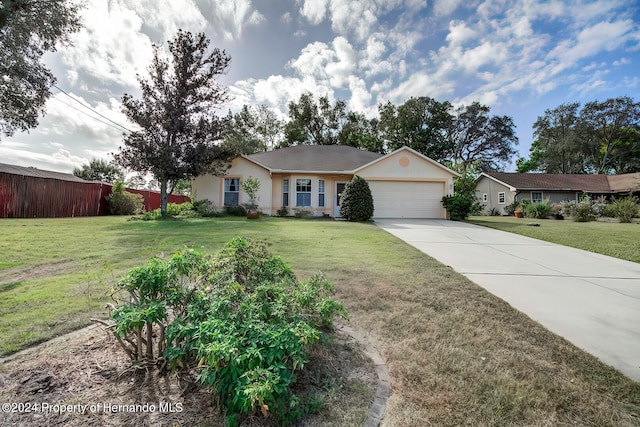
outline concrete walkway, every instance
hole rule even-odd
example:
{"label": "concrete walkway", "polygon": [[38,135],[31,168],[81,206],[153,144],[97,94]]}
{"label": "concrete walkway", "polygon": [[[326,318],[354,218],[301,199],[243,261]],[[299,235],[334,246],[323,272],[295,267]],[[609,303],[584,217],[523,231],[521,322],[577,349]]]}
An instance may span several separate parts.
{"label": "concrete walkway", "polygon": [[617,369],[635,381],[640,381],[640,264],[546,242],[514,234],[460,222],[437,220],[380,219],[375,222],[380,227],[462,274],[559,335]]}

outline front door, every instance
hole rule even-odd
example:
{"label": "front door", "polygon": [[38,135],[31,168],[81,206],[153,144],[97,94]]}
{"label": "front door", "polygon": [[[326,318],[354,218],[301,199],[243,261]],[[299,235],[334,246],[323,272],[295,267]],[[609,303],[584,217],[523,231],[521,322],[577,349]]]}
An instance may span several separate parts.
{"label": "front door", "polygon": [[341,196],[347,183],[348,182],[337,182],[335,183],[334,194],[334,218],[336,218],[340,217],[340,204]]}

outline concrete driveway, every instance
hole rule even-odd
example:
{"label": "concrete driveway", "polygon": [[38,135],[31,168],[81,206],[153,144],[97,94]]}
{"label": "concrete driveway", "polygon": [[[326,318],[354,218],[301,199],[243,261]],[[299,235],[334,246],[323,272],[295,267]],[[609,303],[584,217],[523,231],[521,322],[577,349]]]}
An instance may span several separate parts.
{"label": "concrete driveway", "polygon": [[640,264],[546,242],[514,234],[459,222],[440,220],[382,219],[375,221],[377,225],[446,265],[459,272],[554,332],[635,380],[640,382]]}

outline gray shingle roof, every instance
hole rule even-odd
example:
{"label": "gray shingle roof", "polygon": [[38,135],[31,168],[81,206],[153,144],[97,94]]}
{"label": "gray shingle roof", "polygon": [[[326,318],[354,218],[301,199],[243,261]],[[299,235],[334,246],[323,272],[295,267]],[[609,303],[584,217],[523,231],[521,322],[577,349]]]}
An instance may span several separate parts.
{"label": "gray shingle roof", "polygon": [[0,173],[4,173],[18,175],[62,180],[65,181],[86,182],[90,182],[71,174],[63,173],[38,169],[33,167],[25,167],[0,163]]}
{"label": "gray shingle roof", "polygon": [[252,154],[245,157],[272,170],[282,171],[351,172],[358,168],[382,157],[382,155],[348,146],[338,145],[298,145],[261,153]]}

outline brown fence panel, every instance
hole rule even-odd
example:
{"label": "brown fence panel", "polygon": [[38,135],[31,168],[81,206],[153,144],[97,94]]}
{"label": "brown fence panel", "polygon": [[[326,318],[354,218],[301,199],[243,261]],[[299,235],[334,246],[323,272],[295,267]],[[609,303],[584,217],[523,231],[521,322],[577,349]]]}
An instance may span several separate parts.
{"label": "brown fence panel", "polygon": [[0,218],[41,218],[62,217],[95,216],[101,213],[102,184],[91,182],[86,183],[12,174],[0,173]]}
{"label": "brown fence panel", "polygon": [[[36,177],[0,172],[0,218],[42,218],[88,216],[106,215],[108,212],[106,198],[112,191],[112,186],[107,183],[68,181],[51,178]],[[149,190],[139,190],[126,188],[126,191],[142,195],[144,199],[144,205],[145,211],[151,211],[161,207],[160,193]],[[172,203],[182,203],[190,201],[189,197],[180,195],[171,195],[168,201]]]}

